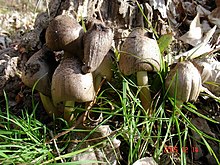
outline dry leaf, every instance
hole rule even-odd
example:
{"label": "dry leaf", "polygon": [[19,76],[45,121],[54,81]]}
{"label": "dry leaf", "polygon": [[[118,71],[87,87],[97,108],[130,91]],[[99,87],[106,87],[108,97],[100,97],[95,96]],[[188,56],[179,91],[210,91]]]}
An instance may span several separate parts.
{"label": "dry leaf", "polygon": [[195,3],[187,2],[182,2],[183,7],[185,11],[188,15],[195,16],[196,14],[196,9],[195,11],[196,7],[196,4]]}
{"label": "dry leaf", "polygon": [[[7,49],[0,51],[0,80],[1,84],[0,85],[0,95],[2,95],[2,91],[7,84],[10,79],[10,78],[19,76],[18,75],[18,72],[17,67],[19,59],[18,57],[13,57],[14,53],[13,54],[14,50],[9,48],[10,49]],[[7,52],[3,52],[6,50],[8,50]]]}
{"label": "dry leaf", "polygon": [[220,5],[220,0],[215,0],[216,6],[219,7]]}
{"label": "dry leaf", "polygon": [[207,20],[203,20],[201,24],[202,30],[203,35],[205,33],[207,33],[210,29],[211,31],[211,27],[208,21]]}
{"label": "dry leaf", "polygon": [[219,28],[220,26],[220,7],[218,7],[214,9],[208,17],[209,21],[214,24],[218,26]]}
{"label": "dry leaf", "polygon": [[204,17],[208,16],[211,12],[203,7],[204,6],[198,5],[196,7],[197,14],[198,12],[200,15],[200,17]]}
{"label": "dry leaf", "polygon": [[209,42],[213,35],[216,29],[216,26],[215,26],[211,29],[210,29],[202,39],[202,42],[193,48],[188,51],[183,53],[179,55],[174,57],[173,61],[170,63],[174,63],[177,62],[183,57],[187,59],[193,59],[198,57],[204,54],[213,50],[213,48],[210,44]]}
{"label": "dry leaf", "polygon": [[152,157],[145,157],[143,158],[138,160],[134,163],[132,164],[135,165],[158,165]]}
{"label": "dry leaf", "polygon": [[[83,129],[88,130],[83,132],[79,131],[80,132],[77,131],[72,134],[73,136],[70,144],[68,147],[68,153],[73,151],[79,144],[83,139],[85,140],[79,148],[79,150],[88,148],[88,149],[75,155],[73,155],[72,160],[73,161],[100,161],[104,164],[107,162],[112,165],[116,165],[118,161],[120,158],[120,153],[119,149],[120,145],[120,140],[116,139],[113,132],[110,128],[109,125],[101,125],[90,135],[88,139],[84,139],[87,135],[88,137],[89,131],[93,131],[92,130],[92,128],[83,126],[79,126],[78,125],[79,129]],[[99,145],[91,148],[90,146],[92,146],[103,141],[106,140],[106,142]],[[93,163],[88,163],[87,162],[88,165]],[[94,163],[94,164],[98,164],[96,163]]]}
{"label": "dry leaf", "polygon": [[176,1],[172,0],[171,0],[167,2],[167,8],[168,6],[167,13],[169,21],[172,26],[176,27],[180,26],[178,24],[185,18],[186,14],[184,11],[182,4],[182,2],[177,0]]}
{"label": "dry leaf", "polygon": [[[211,130],[206,120],[202,118],[199,117],[192,119],[191,123],[192,122],[200,131],[204,131],[203,132],[212,136],[215,137],[215,135]],[[193,136],[195,137],[196,136],[197,138],[197,135]],[[197,134],[196,131],[195,133]]]}
{"label": "dry leaf", "polygon": [[150,0],[149,2],[151,6],[154,6],[154,10],[157,10],[158,8],[158,11],[162,14],[160,15],[164,18],[167,18],[166,7],[165,1],[163,0]]}
{"label": "dry leaf", "polygon": [[190,27],[189,31],[179,38],[181,40],[186,43],[191,44],[189,45],[195,46],[201,42],[202,36],[202,31],[201,27],[199,14],[197,13],[196,17],[193,20],[190,25]]}

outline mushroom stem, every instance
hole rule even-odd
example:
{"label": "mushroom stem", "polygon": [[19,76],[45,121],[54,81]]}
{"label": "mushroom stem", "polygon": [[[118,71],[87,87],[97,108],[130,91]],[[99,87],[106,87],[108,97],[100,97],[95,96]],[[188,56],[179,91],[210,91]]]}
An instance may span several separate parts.
{"label": "mushroom stem", "polygon": [[102,76],[100,75],[98,75],[96,76],[94,82],[95,80],[94,85],[95,91],[97,92],[99,88],[102,81]]}
{"label": "mushroom stem", "polygon": [[74,110],[75,101],[67,101],[65,102],[64,113],[64,119],[69,123],[71,123],[73,121],[74,117],[74,112],[73,114]]}
{"label": "mushroom stem", "polygon": [[183,107],[183,103],[185,102],[177,100],[176,100],[175,104],[175,108],[181,109]]}
{"label": "mushroom stem", "polygon": [[140,86],[141,86],[139,97],[140,97],[141,103],[143,107],[146,111],[150,112],[151,103],[152,101],[150,91],[148,85],[148,78],[147,71],[138,71],[137,74],[137,85]]}
{"label": "mushroom stem", "polygon": [[58,117],[63,113],[59,111],[58,108],[55,107],[51,98],[47,96],[46,96],[40,92],[39,92],[42,103],[44,108],[48,114],[48,115],[52,117],[54,115],[56,117]]}

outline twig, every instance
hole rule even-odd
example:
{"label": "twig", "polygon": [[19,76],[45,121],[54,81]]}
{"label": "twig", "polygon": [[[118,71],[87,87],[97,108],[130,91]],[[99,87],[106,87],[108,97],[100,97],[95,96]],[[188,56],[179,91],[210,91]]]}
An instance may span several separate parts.
{"label": "twig", "polygon": [[[53,139],[53,142],[57,152],[57,153],[60,158],[60,152],[56,142],[56,139],[53,138],[53,136],[54,138],[53,133],[54,132],[50,131],[51,136]],[[63,159],[61,157],[61,162],[64,163]]]}
{"label": "twig", "polygon": [[68,133],[74,129],[80,124],[81,124],[81,122],[84,116],[84,114],[82,114],[78,119],[78,121],[77,119],[75,124],[73,124],[73,126],[68,129],[69,130],[64,131],[53,137],[50,141],[46,142],[46,144],[48,144],[62,136]]}

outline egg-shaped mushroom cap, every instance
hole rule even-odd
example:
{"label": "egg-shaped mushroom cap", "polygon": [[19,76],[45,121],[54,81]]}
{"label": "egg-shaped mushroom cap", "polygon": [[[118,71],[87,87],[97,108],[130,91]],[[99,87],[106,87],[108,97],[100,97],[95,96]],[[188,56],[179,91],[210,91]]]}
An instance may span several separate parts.
{"label": "egg-shaped mushroom cap", "polygon": [[21,78],[23,83],[27,86],[31,88],[33,88],[36,84],[35,89],[38,91],[42,93],[47,96],[51,96],[51,81],[52,75],[54,71],[58,64],[56,60],[55,61],[55,56],[48,48],[44,47],[38,51],[30,57],[28,61],[26,63],[22,72],[22,74]]}
{"label": "egg-shaped mushroom cap", "polygon": [[108,27],[107,27],[102,24],[98,23],[94,23],[91,28],[87,31],[83,37],[84,51],[84,56],[83,60],[84,66],[83,64],[82,71],[85,73],[92,72],[96,70],[99,67],[103,60],[106,55],[110,49],[112,45],[113,38],[113,34],[112,30]]}
{"label": "egg-shaped mushroom cap", "polygon": [[47,27],[45,38],[46,38],[46,45],[51,49],[55,51],[59,51],[63,50],[76,53],[76,52],[80,51],[82,42],[82,37],[84,33],[83,29],[80,24],[76,21],[76,19],[68,15],[60,15],[56,17],[49,23],[48,29]]}
{"label": "egg-shaped mushroom cap", "polygon": [[194,101],[198,98],[200,92],[202,80],[201,81],[201,76],[199,72],[195,66],[189,61],[185,61],[177,63],[175,67],[171,69],[165,81],[165,85],[168,92],[171,97],[175,97],[176,95],[176,99],[183,102]]}
{"label": "egg-shaped mushroom cap", "polygon": [[95,92],[93,82],[93,77],[91,73],[83,74],[81,70],[82,64],[77,58],[73,57],[69,58],[66,58],[62,60],[60,64],[55,71],[52,78],[52,85],[51,89],[52,97],[55,107],[56,106],[61,102],[69,101],[82,102],[86,102],[91,101],[93,100],[95,96]]}
{"label": "egg-shaped mushroom cap", "polygon": [[121,48],[119,63],[119,67],[122,73],[126,75],[129,75],[134,73],[138,71],[156,71],[160,70],[161,57],[160,50],[158,46],[157,41],[146,36],[146,32],[147,31],[142,28],[135,28],[129,35],[125,40]]}

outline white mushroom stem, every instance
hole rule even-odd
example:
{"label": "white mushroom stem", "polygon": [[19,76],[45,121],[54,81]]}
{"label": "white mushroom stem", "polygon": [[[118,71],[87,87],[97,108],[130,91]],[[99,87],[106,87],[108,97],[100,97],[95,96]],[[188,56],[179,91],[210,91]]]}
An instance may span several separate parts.
{"label": "white mushroom stem", "polygon": [[73,114],[74,111],[75,101],[67,101],[65,102],[64,113],[64,119],[69,122],[69,123],[73,121],[74,117],[74,112]]}
{"label": "white mushroom stem", "polygon": [[53,114],[56,118],[57,117],[61,116],[62,112],[59,111],[57,107],[55,107],[51,98],[47,96],[46,96],[40,92],[39,92],[41,100],[42,103],[44,108],[49,115],[49,116],[53,116]]}
{"label": "white mushroom stem", "polygon": [[141,103],[143,107],[146,111],[150,111],[151,103],[152,101],[150,91],[148,85],[148,78],[147,71],[138,71],[137,74],[137,85],[140,86],[141,86],[139,97],[140,97]]}

